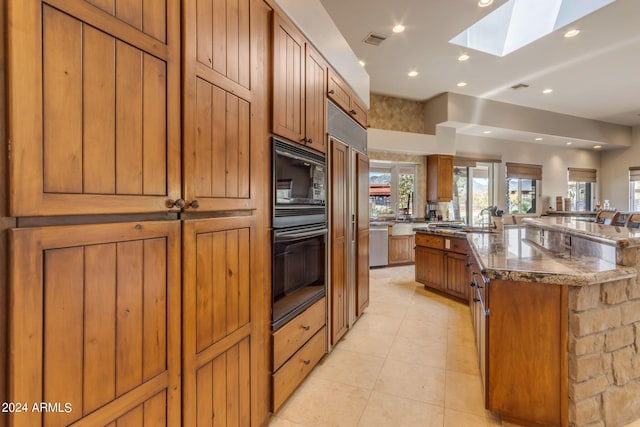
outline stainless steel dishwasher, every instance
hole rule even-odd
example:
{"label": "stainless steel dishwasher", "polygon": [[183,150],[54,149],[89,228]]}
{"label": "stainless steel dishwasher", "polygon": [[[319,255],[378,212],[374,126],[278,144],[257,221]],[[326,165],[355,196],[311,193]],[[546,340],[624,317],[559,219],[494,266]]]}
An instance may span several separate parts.
{"label": "stainless steel dishwasher", "polygon": [[376,225],[370,227],[370,263],[370,267],[384,266],[388,265],[388,236],[389,228],[387,225],[374,226]]}

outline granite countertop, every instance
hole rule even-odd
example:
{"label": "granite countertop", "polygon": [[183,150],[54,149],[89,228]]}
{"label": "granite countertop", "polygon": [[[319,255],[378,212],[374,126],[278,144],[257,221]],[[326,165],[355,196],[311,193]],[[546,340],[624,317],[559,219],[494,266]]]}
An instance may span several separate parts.
{"label": "granite countertop", "polygon": [[530,224],[535,227],[543,229],[552,230],[582,237],[599,243],[603,243],[621,248],[640,247],[640,229],[598,224],[593,222],[581,221],[572,218],[564,217],[541,217],[539,218],[527,218],[523,219],[523,224]]}
{"label": "granite countertop", "polygon": [[420,226],[413,229],[416,233],[434,235],[442,236],[447,237],[456,237],[465,238],[468,233],[460,229],[446,228],[439,227],[435,228],[430,227],[426,226]]}
{"label": "granite countertop", "polygon": [[[547,283],[576,286],[586,285],[633,277],[637,275],[636,269],[632,267],[625,267],[604,261],[599,258],[586,256],[570,256],[553,253],[525,239],[526,228],[522,227],[505,229],[501,232],[493,233],[468,233],[467,237],[484,276],[494,279]],[[555,219],[545,223],[550,226],[555,223]],[[563,217],[557,220],[564,222]]]}

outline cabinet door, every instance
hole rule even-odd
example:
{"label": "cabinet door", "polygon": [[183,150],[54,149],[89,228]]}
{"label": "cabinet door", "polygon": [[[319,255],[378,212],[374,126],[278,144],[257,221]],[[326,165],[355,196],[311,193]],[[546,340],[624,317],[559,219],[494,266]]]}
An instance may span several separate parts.
{"label": "cabinet door", "polygon": [[264,39],[270,30],[269,16],[255,0],[235,0],[232,5],[225,0],[185,0],[184,5],[184,51],[183,98],[184,111],[183,132],[184,162],[184,198],[187,202],[186,209],[203,211],[249,209],[256,207],[257,191],[262,188],[259,184],[261,178],[268,142],[260,137],[268,133],[264,111],[268,111],[266,100],[266,53],[270,46]]}
{"label": "cabinet door", "polygon": [[12,145],[10,207],[11,216],[63,215],[165,211],[167,200],[180,198],[180,4],[164,0],[135,2],[123,7],[100,8],[87,1],[28,1],[8,2],[9,41],[8,56],[9,92],[9,132]]}
{"label": "cabinet door", "polygon": [[453,156],[439,156],[438,163],[438,201],[451,201],[453,196]]}
{"label": "cabinet door", "polygon": [[349,112],[352,116],[362,127],[367,128],[368,126],[368,112],[366,107],[359,101],[355,95],[352,97],[351,108]]}
{"label": "cabinet door", "polygon": [[180,424],[180,227],[178,221],[146,222],[15,229],[9,234],[12,247],[10,290],[10,323],[9,400],[31,402],[64,402],[70,405],[69,412],[24,413],[10,414],[10,426],[68,425],[80,421],[85,425],[107,425],[113,422],[141,426],[171,426]]}
{"label": "cabinet door", "polygon": [[467,266],[467,256],[460,254],[451,252],[447,252],[445,256],[446,268],[446,287],[449,293],[453,294],[462,298],[467,302],[469,298],[469,270]]}
{"label": "cabinet door", "polygon": [[276,12],[274,17],[273,50],[274,65],[273,80],[273,132],[279,135],[299,143],[306,138],[304,128],[304,99],[305,95],[304,88],[304,77],[305,41],[302,35],[288,22]]}
{"label": "cabinet door", "polygon": [[356,251],[356,316],[360,316],[369,303],[369,160],[367,156],[358,152],[356,156],[356,186],[357,190],[356,199],[356,218],[357,222]]}
{"label": "cabinet door", "polygon": [[329,99],[331,99],[334,103],[347,112],[351,111],[352,99],[353,96],[351,91],[338,75],[330,68],[328,71],[328,89],[327,94]]}
{"label": "cabinet door", "polygon": [[416,249],[416,281],[424,284],[430,287],[443,290],[445,287],[445,276],[444,253],[440,250],[418,246]]}
{"label": "cabinet door", "polygon": [[183,426],[209,425],[214,418],[223,425],[238,426],[247,426],[251,424],[251,402],[252,392],[259,375],[253,362],[264,349],[260,345],[259,328],[267,325],[258,325],[258,319],[251,316],[259,305],[266,304],[258,282],[253,279],[262,268],[256,243],[255,216],[184,221],[183,230],[183,363]]}
{"label": "cabinet door", "polygon": [[307,44],[306,47],[307,52],[306,59],[306,92],[305,101],[306,105],[305,124],[306,143],[309,147],[324,153],[326,152],[326,98],[327,76],[327,66],[321,56]]}
{"label": "cabinet door", "polygon": [[413,251],[412,241],[414,236],[408,235],[406,236],[389,236],[388,261],[389,265],[396,264],[404,264],[411,263]]}
{"label": "cabinet door", "polygon": [[331,196],[331,232],[330,236],[331,242],[331,287],[330,291],[331,297],[331,342],[334,346],[348,329],[347,283],[347,256],[348,250],[347,243],[348,239],[347,235],[348,229],[347,205],[348,201],[347,188],[348,164],[349,159],[347,146],[336,141],[332,141],[331,148],[331,170],[330,174]]}

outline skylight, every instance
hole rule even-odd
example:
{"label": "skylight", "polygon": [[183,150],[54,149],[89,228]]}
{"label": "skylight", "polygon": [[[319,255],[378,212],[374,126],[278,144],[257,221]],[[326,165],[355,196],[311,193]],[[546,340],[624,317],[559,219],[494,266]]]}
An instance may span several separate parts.
{"label": "skylight", "polygon": [[591,13],[615,1],[616,0],[510,0],[450,40],[450,43],[502,57],[525,46],[530,43]]}

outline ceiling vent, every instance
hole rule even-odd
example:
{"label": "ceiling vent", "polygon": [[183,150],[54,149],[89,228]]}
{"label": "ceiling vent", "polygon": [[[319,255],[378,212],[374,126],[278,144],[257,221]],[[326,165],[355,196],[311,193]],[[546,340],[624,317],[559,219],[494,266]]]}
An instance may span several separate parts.
{"label": "ceiling vent", "polygon": [[370,44],[371,45],[378,46],[384,41],[387,39],[387,36],[375,33],[374,34],[373,32],[368,34],[368,36],[364,39],[364,43]]}
{"label": "ceiling vent", "polygon": [[527,88],[530,86],[528,84],[520,83],[510,87],[513,89],[516,90]]}

